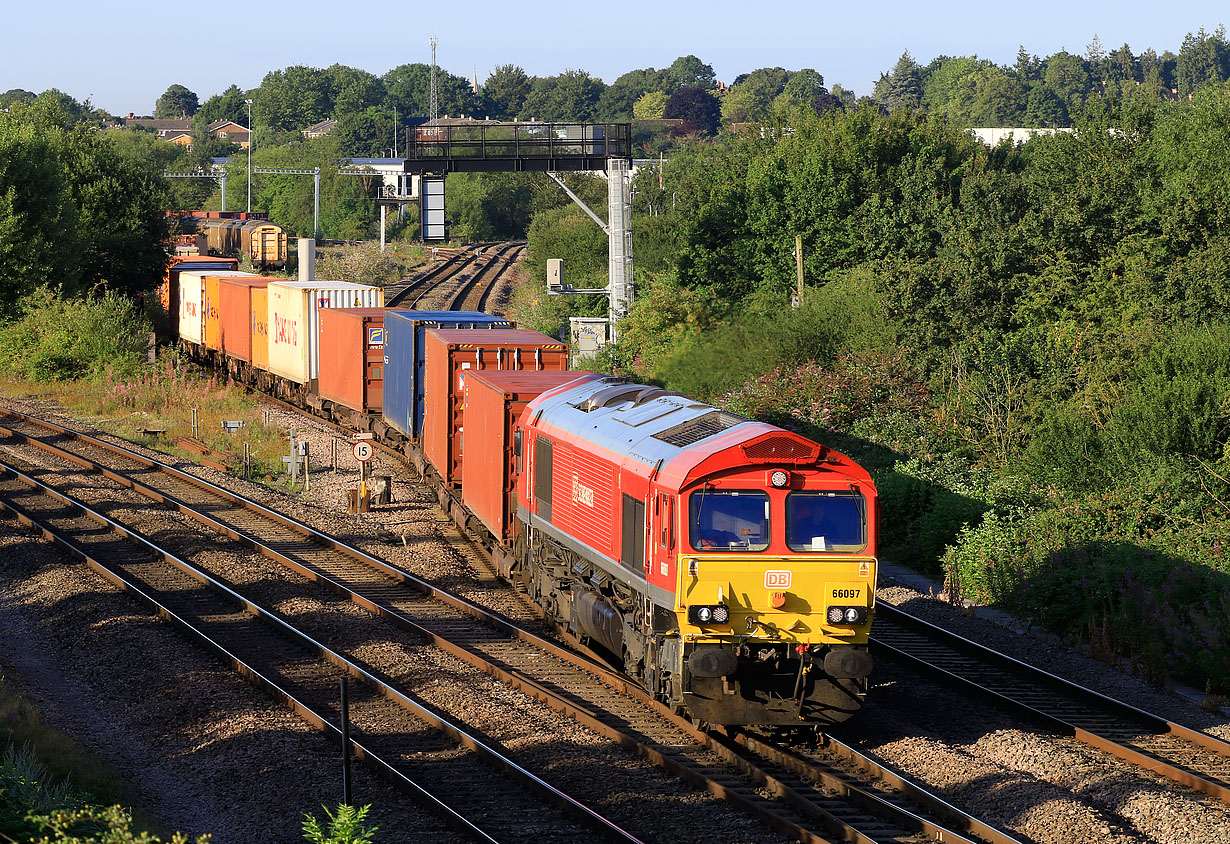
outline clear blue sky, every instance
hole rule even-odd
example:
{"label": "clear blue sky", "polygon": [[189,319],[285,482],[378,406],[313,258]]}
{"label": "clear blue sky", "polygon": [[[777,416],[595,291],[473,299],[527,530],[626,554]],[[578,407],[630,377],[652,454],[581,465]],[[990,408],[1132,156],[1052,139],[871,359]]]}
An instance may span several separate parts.
{"label": "clear blue sky", "polygon": [[1096,33],[1107,50],[1128,43],[1137,54],[1147,48],[1178,51],[1185,34],[1203,27],[1211,31],[1230,17],[1225,5],[1205,1],[1153,4],[1037,1],[1010,3],[962,0],[943,4],[914,2],[840,3],[770,0],[730,0],[609,4],[554,0],[451,0],[397,4],[270,0],[247,3],[172,3],[147,0],[36,2],[11,0],[0,21],[0,91],[19,87],[38,92],[54,87],[115,114],[150,113],[158,96],[172,83],[183,84],[204,100],[234,82],[244,88],[257,86],[266,72],[295,64],[324,67],[337,62],[380,74],[403,63],[430,61],[429,36],[439,36],[438,62],[445,70],[469,78],[476,70],[480,83],[497,64],[516,63],[532,75],[553,75],[570,68],[583,69],[609,83],[631,68],[668,66],[679,55],[693,54],[713,66],[719,79],[729,83],[739,74],[762,66],[813,67],[831,84],[835,82],[864,95],[906,49],[923,65],[938,55],[978,55],[1001,64],[1013,63],[1019,45],[1042,57],[1062,49],[1081,54]]}

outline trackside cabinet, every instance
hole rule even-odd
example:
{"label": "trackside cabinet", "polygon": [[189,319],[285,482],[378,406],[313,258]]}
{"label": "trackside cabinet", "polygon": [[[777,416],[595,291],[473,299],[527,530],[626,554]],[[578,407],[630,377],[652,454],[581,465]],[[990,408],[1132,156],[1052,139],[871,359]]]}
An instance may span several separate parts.
{"label": "trackside cabinet", "polygon": [[382,404],[384,360],[384,309],[380,308],[321,309],[319,317],[319,376],[317,393],[323,398],[355,411],[379,414]]}
{"label": "trackside cabinet", "polygon": [[399,309],[388,309],[385,316],[385,370],[382,413],[385,424],[417,443],[422,433],[425,361],[424,343],[426,331],[433,328],[466,328],[483,329],[514,328],[513,322],[476,311],[418,311]]}
{"label": "trackside cabinet", "polygon": [[464,444],[464,378],[471,372],[494,371],[565,371],[569,365],[567,345],[536,331],[520,329],[465,330],[459,329],[431,329],[426,334],[426,366],[423,433],[421,440],[424,454],[447,484],[456,486],[462,483],[463,472],[462,459]]}
{"label": "trackside cabinet", "polygon": [[570,371],[470,371],[466,374],[463,400],[466,432],[468,436],[466,454],[467,480],[463,487],[463,499],[466,505],[503,544],[511,543],[514,513],[516,508],[515,487],[519,474],[517,457],[514,451],[514,430],[518,419],[529,401],[558,387],[583,379],[599,378],[595,373]]}

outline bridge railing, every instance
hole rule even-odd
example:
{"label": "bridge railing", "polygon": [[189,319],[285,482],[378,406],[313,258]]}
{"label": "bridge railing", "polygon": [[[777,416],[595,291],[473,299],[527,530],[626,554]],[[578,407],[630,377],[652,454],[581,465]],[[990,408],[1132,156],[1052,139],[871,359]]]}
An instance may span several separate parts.
{"label": "bridge railing", "polygon": [[631,156],[631,125],[624,123],[531,123],[527,124],[493,124],[421,126],[409,130],[406,158],[421,160],[478,159],[559,159],[572,157],[595,158],[626,158]]}

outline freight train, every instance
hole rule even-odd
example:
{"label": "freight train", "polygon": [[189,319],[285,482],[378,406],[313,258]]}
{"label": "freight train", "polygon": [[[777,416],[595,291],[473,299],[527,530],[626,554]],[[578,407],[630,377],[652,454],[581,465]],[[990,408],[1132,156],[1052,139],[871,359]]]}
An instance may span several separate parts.
{"label": "freight train", "polygon": [[864,700],[872,662],[866,646],[874,609],[878,508],[870,475],[847,457],[790,431],[727,412],[686,396],[600,374],[568,370],[567,348],[554,339],[483,313],[384,309],[380,289],[338,282],[294,282],[181,263],[170,271],[163,300],[177,307],[177,340],[194,359],[226,368],[231,376],[398,447],[432,482],[441,503],[492,556],[504,577],[530,595],[552,621],[598,651],[673,709],[707,724],[827,725],[849,718]]}
{"label": "freight train", "polygon": [[267,215],[236,212],[178,211],[166,213],[178,220],[179,234],[191,237],[199,254],[220,257],[247,258],[254,267],[265,269],[285,268],[287,260],[287,236],[282,227],[268,220]]}

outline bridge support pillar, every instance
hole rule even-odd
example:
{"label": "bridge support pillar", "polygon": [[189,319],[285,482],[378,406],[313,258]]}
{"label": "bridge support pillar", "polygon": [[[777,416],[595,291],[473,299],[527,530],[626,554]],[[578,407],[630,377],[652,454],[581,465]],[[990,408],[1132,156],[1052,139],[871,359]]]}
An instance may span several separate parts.
{"label": "bridge support pillar", "polygon": [[631,161],[623,158],[612,158],[607,160],[608,190],[608,222],[607,226],[609,258],[609,308],[610,342],[616,342],[617,322],[627,315],[634,298],[633,273],[630,220],[631,216]]}

